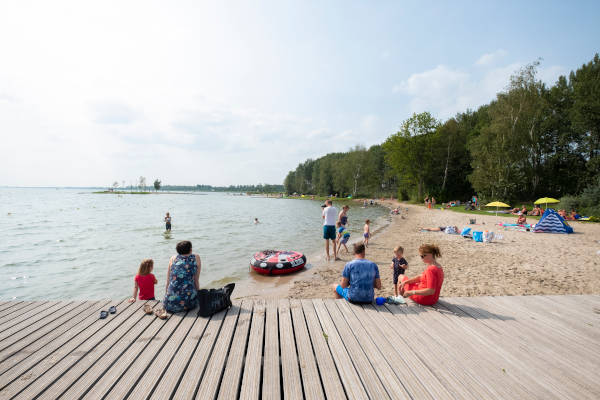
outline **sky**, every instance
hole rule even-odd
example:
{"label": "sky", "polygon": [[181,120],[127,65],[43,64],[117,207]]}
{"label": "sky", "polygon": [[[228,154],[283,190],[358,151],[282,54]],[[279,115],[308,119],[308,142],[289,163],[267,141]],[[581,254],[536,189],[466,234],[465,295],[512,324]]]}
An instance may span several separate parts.
{"label": "sky", "polygon": [[110,186],[114,181],[128,185],[144,176],[149,183],[159,178],[163,184],[224,186],[237,184],[282,183],[287,173],[303,161],[360,145],[367,147],[384,142],[413,113],[428,111],[441,121],[489,102],[507,85],[510,75],[526,64],[542,58],[538,77],[551,86],[561,76],[591,60],[600,49],[600,2],[590,1],[314,1],[308,0],[240,1],[18,1],[0,1],[0,186]]}

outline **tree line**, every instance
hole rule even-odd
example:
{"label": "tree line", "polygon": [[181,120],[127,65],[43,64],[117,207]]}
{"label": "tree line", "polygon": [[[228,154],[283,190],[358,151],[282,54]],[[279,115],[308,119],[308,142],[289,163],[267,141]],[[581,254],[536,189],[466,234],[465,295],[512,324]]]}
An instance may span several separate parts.
{"label": "tree line", "polygon": [[512,75],[505,90],[497,94],[493,101],[474,110],[466,110],[445,121],[438,120],[426,111],[412,116],[401,123],[399,131],[389,136],[384,143],[368,148],[356,147],[347,152],[328,154],[315,160],[308,159],[285,177],[284,186],[287,193],[376,197],[394,195],[403,200],[420,200],[427,195],[434,196],[441,201],[464,200],[477,193],[483,199],[510,201],[532,200],[544,196],[557,197],[581,194],[584,190],[600,183],[600,59],[597,53],[592,60],[566,76],[560,76],[554,85],[549,87],[537,77],[539,60],[527,65]]}

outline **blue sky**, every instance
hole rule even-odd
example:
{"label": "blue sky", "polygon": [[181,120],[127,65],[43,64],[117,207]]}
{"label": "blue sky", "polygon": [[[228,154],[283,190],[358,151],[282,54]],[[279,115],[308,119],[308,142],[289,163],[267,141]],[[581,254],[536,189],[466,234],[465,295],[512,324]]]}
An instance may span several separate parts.
{"label": "blue sky", "polygon": [[177,1],[33,2],[0,2],[0,133],[4,149],[0,162],[0,185],[108,185],[115,181],[128,183],[142,176],[172,184],[210,184],[281,183],[288,171],[307,158],[383,142],[413,112],[429,111],[440,120],[490,101],[507,84],[509,76],[521,66],[542,57],[539,78],[551,85],[558,77],[590,60],[599,49],[600,29],[596,21],[600,8],[596,2],[533,1],[529,2],[288,1],[222,2]]}

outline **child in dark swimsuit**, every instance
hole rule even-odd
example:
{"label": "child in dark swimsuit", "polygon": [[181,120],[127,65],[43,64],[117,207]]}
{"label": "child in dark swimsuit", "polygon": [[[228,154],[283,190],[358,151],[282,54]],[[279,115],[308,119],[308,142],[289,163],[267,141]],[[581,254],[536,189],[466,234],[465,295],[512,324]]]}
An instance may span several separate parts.
{"label": "child in dark swimsuit", "polygon": [[164,219],[166,226],[166,231],[169,232],[171,231],[171,217],[168,211]]}

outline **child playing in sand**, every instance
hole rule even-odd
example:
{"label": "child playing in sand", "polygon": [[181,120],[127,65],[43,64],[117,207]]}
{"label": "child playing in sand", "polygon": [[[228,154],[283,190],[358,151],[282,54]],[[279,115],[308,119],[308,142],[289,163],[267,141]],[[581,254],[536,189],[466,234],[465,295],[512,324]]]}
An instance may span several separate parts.
{"label": "child playing in sand", "polygon": [[370,221],[368,218],[365,222],[364,229],[363,227],[364,232],[363,235],[364,239],[363,240],[363,244],[366,246],[364,247],[368,247],[368,244],[370,236]]}
{"label": "child playing in sand", "polygon": [[347,254],[349,251],[346,245],[349,239],[350,235],[350,234],[340,220],[339,222],[336,222],[336,227],[338,231],[337,239],[338,245],[337,253],[339,254],[339,251],[342,245],[343,245],[346,250]]}
{"label": "child playing in sand", "polygon": [[390,268],[393,269],[393,275],[394,291],[396,297],[399,293],[398,279],[404,277],[404,273],[407,268],[408,270],[408,264],[403,255],[403,248],[400,246],[398,246],[393,249],[394,255]]}
{"label": "child playing in sand", "polygon": [[133,293],[133,297],[129,299],[129,302],[135,302],[139,291],[139,300],[155,300],[154,291],[154,285],[157,284],[157,278],[152,274],[153,268],[153,259],[144,259],[141,263],[139,267],[138,272],[134,279],[135,284]]}

